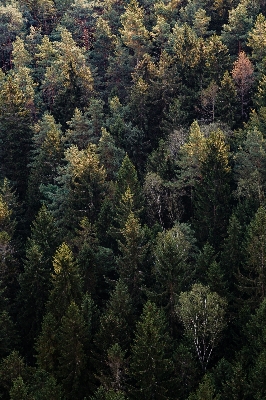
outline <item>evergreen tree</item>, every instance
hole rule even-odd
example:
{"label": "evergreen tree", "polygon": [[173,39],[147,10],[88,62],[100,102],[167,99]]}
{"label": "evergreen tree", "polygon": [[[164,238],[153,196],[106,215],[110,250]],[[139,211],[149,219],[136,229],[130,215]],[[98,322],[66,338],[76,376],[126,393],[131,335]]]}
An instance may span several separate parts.
{"label": "evergreen tree", "polygon": [[200,167],[201,176],[201,180],[197,183],[195,193],[195,209],[194,224],[197,236],[202,244],[207,240],[216,247],[219,246],[225,234],[229,217],[230,207],[230,199],[231,169],[229,163],[229,149],[222,132],[218,130],[211,133],[206,142],[206,151]]}
{"label": "evergreen tree", "polygon": [[246,263],[242,268],[238,276],[239,282],[239,289],[244,293],[245,303],[249,305],[253,309],[257,307],[262,302],[265,297],[265,273],[264,258],[266,239],[265,233],[266,215],[266,209],[262,206],[258,208],[258,209],[253,219],[250,223],[247,229],[245,244],[246,259]]}
{"label": "evergreen tree", "polygon": [[7,77],[1,86],[0,95],[0,145],[1,143],[0,154],[1,159],[0,166],[0,178],[8,178],[17,189],[19,195],[23,198],[25,196],[25,192],[28,177],[27,166],[29,158],[29,150],[31,138],[31,131],[30,127],[31,123],[30,114],[26,106],[26,100],[23,93],[16,83],[11,77]]}
{"label": "evergreen tree", "polygon": [[167,333],[167,327],[163,312],[149,301],[145,305],[141,317],[137,324],[135,337],[132,348],[132,354],[130,359],[129,374],[134,380],[135,388],[130,390],[130,398],[147,400],[152,399],[171,399],[171,376],[173,368],[173,363],[169,356],[170,346],[170,339]]}
{"label": "evergreen tree", "polygon": [[154,250],[154,265],[152,271],[156,281],[156,286],[153,288],[158,304],[162,305],[165,309],[169,318],[171,328],[173,331],[176,320],[175,309],[177,301],[177,296],[184,290],[186,290],[193,280],[195,272],[195,269],[193,265],[195,256],[195,242],[193,235],[189,226],[184,224],[177,224],[171,229],[158,233]]}
{"label": "evergreen tree", "polygon": [[30,164],[30,172],[28,192],[28,204],[31,212],[39,206],[41,198],[41,194],[39,190],[40,185],[54,184],[57,173],[57,169],[59,166],[63,157],[62,135],[61,126],[60,124],[56,124],[53,116],[49,113],[45,113],[42,118],[34,127],[34,135],[33,137],[34,149],[32,153],[32,160]]}
{"label": "evergreen tree", "polygon": [[141,226],[139,221],[135,216],[133,212],[130,212],[124,226],[121,230],[122,239],[118,241],[118,247],[120,254],[117,261],[118,263],[118,269],[119,277],[128,285],[129,292],[135,305],[139,305],[142,300],[142,293],[143,279],[145,275],[144,263],[148,245],[145,239],[145,231]]}
{"label": "evergreen tree", "polygon": [[85,347],[86,343],[86,336],[85,321],[79,308],[72,300],[65,314],[62,318],[58,334],[58,342],[59,362],[57,374],[62,384],[63,389],[65,393],[64,397],[67,399],[83,399],[85,393],[89,391],[88,388],[85,390],[87,383]]}
{"label": "evergreen tree", "polygon": [[54,270],[52,276],[52,288],[50,292],[47,307],[47,311],[52,313],[58,319],[62,318],[72,301],[76,302],[77,304],[81,304],[81,299],[82,297],[81,292],[82,284],[78,266],[74,258],[73,253],[67,244],[63,243],[56,251],[53,260],[53,266]]}
{"label": "evergreen tree", "polygon": [[53,269],[52,260],[56,247],[58,238],[54,220],[50,213],[49,213],[44,205],[40,210],[35,220],[32,225],[31,231],[31,235],[28,239],[26,246],[26,257],[24,263],[24,270],[19,277],[20,290],[17,301],[20,312],[18,318],[20,328],[23,335],[24,348],[28,351],[32,352],[33,341],[40,332],[41,324],[45,311],[45,307],[51,287],[51,274]]}

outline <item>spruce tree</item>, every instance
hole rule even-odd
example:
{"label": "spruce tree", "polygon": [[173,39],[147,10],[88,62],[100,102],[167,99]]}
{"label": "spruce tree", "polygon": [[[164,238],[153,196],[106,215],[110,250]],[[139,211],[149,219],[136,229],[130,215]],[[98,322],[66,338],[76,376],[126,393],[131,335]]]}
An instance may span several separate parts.
{"label": "spruce tree", "polygon": [[173,368],[173,364],[170,358],[170,339],[167,332],[167,326],[164,314],[161,309],[157,308],[156,305],[148,301],[143,308],[143,312],[137,324],[136,329],[135,338],[131,350],[131,355],[129,369],[129,374],[133,381],[134,387],[130,391],[130,398],[148,400],[153,399],[164,400],[171,398],[171,377]]}

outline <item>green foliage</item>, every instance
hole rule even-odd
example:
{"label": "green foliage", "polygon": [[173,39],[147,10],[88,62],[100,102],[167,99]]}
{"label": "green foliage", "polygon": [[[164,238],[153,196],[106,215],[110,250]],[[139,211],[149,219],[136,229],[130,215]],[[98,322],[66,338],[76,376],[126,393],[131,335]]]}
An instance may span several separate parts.
{"label": "green foliage", "polygon": [[265,3],[261,0],[190,0],[186,2],[178,0],[2,0],[0,7],[0,395],[1,399],[56,400],[197,399],[256,400],[265,399],[264,277],[266,90]]}
{"label": "green foliage", "polygon": [[197,355],[203,369],[205,371],[210,360],[213,350],[219,339],[220,334],[226,325],[225,320],[225,313],[226,301],[216,293],[210,291],[209,287],[198,284],[194,284],[190,292],[182,292],[179,297],[179,305],[177,309],[177,312],[180,317],[185,328],[185,333],[190,337],[194,344]]}
{"label": "green foliage", "polygon": [[196,234],[201,243],[207,240],[214,246],[218,246],[225,233],[230,211],[230,194],[231,172],[229,161],[229,148],[225,141],[225,138],[222,132],[220,130],[211,132],[209,137],[206,140],[206,149],[200,166],[201,180],[197,182],[195,190],[195,206],[194,223]]}
{"label": "green foliage", "polygon": [[157,302],[165,308],[171,322],[172,330],[176,321],[175,309],[178,297],[181,292],[187,289],[194,277],[195,271],[194,263],[196,250],[194,237],[190,227],[184,224],[177,224],[172,228],[167,231],[159,232],[156,241],[154,251],[154,265],[152,271],[157,284],[156,291]]}
{"label": "green foliage", "polygon": [[26,247],[26,253],[24,263],[24,270],[19,277],[20,290],[17,301],[18,302],[20,311],[18,319],[20,327],[23,333],[25,347],[28,346],[32,347],[34,339],[40,331],[41,324],[45,311],[45,307],[51,287],[51,274],[53,270],[52,258],[56,249],[57,241],[57,232],[54,219],[43,205],[32,225],[31,231],[31,235],[28,239]]}
{"label": "green foliage", "polygon": [[265,296],[264,294],[265,286],[264,257],[266,240],[265,234],[266,212],[265,208],[261,205],[258,209],[253,219],[250,223],[247,230],[245,245],[246,259],[246,263],[239,275],[239,282],[241,291],[247,294],[247,303],[249,303],[252,308],[257,307],[263,300]]}
{"label": "green foliage", "polygon": [[11,76],[7,76],[2,85],[0,91],[0,128],[1,132],[0,137],[0,145],[1,143],[0,154],[1,159],[0,166],[0,175],[1,179],[8,178],[16,188],[20,196],[24,197],[27,184],[27,178],[28,174],[27,169],[31,136],[30,123],[31,125],[30,114],[26,106],[26,99],[21,89]]}
{"label": "green foliage", "polygon": [[170,346],[169,337],[167,333],[167,325],[165,321],[164,313],[151,302],[147,302],[144,307],[142,314],[136,328],[136,336],[133,343],[129,371],[131,377],[135,379],[135,384],[136,388],[132,390],[133,398],[140,399],[171,399],[171,393],[169,383],[173,366],[172,362],[169,356]]}

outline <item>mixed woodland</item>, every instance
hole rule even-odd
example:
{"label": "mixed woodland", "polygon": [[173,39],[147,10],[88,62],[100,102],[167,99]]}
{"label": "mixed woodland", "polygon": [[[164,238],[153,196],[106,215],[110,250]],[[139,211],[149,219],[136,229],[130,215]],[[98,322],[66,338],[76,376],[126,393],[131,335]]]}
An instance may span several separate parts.
{"label": "mixed woodland", "polygon": [[9,400],[261,400],[266,398],[266,198],[266,1],[261,0],[0,0],[0,399]]}

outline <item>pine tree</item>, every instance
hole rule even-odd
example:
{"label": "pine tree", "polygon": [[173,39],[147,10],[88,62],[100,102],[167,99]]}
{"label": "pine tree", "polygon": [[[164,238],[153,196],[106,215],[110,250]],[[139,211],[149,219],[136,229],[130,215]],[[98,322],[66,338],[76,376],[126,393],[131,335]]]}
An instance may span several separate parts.
{"label": "pine tree", "polygon": [[265,230],[266,218],[266,209],[262,206],[258,208],[258,209],[254,217],[248,227],[245,242],[246,264],[243,266],[238,275],[239,285],[239,289],[244,293],[245,304],[250,306],[252,310],[257,307],[262,302],[265,297],[265,280],[266,276],[265,271],[264,259],[266,240]]}
{"label": "pine tree", "polygon": [[130,392],[130,397],[136,399],[141,399],[145,400],[156,399],[160,400],[172,398],[171,393],[170,383],[173,366],[172,362],[169,356],[170,346],[170,339],[167,333],[167,328],[164,313],[152,303],[149,300],[145,305],[141,316],[136,328],[136,335],[133,343],[129,369],[129,374],[134,380],[134,384],[135,388]]}
{"label": "pine tree", "polygon": [[64,136],[63,140],[66,146],[76,145],[80,150],[88,147],[89,143],[93,143],[97,144],[99,140],[101,129],[103,122],[103,104],[101,100],[96,99],[92,99],[88,108],[85,109],[84,114],[80,109],[75,109],[74,114],[71,120],[67,122],[68,128]]}
{"label": "pine tree", "polygon": [[0,43],[0,68],[4,71],[10,70],[12,66],[11,54],[12,52],[12,42],[15,40],[18,33],[22,31],[24,27],[23,15],[17,3],[1,3],[0,10],[0,22],[1,26]]}
{"label": "pine tree", "polygon": [[171,330],[174,329],[176,318],[175,310],[177,297],[182,291],[187,289],[193,278],[195,272],[193,264],[195,261],[195,242],[193,235],[189,226],[184,224],[176,224],[173,228],[158,234],[155,245],[154,252],[154,264],[152,272],[156,280],[156,284],[154,288],[158,304],[162,305],[165,309],[169,318]]}
{"label": "pine tree", "polygon": [[237,183],[236,195],[241,201],[246,201],[255,211],[259,205],[263,204],[264,200],[266,172],[266,153],[265,140],[261,132],[256,128],[248,131],[245,141],[235,154],[235,175]]}
{"label": "pine tree", "polygon": [[24,270],[19,277],[20,290],[17,301],[20,310],[18,318],[20,328],[23,335],[24,348],[31,352],[34,340],[40,332],[41,324],[45,311],[45,307],[51,287],[51,274],[53,270],[52,260],[56,247],[58,238],[54,220],[50,213],[49,213],[44,205],[40,210],[35,220],[32,225],[31,231],[31,235],[28,239],[26,246],[26,254],[24,262]]}
{"label": "pine tree", "polygon": [[44,113],[41,120],[34,126],[34,134],[33,138],[34,148],[32,152],[32,159],[30,165],[30,173],[28,191],[28,201],[30,212],[36,209],[40,204],[41,196],[40,189],[40,185],[54,184],[57,173],[57,169],[61,163],[61,159],[63,158],[63,153],[62,136],[61,125],[56,123],[53,116],[48,113]]}
{"label": "pine tree", "polygon": [[30,395],[29,394],[28,386],[24,383],[23,379],[20,375],[18,378],[13,381],[13,385],[9,392],[10,398],[10,400],[30,400],[32,399]]}
{"label": "pine tree", "polygon": [[83,399],[85,393],[89,391],[85,389],[87,384],[86,379],[88,379],[86,372],[86,357],[85,353],[86,337],[85,321],[79,308],[72,300],[65,314],[62,318],[58,334],[58,342],[59,362],[57,374],[62,384],[66,399]]}
{"label": "pine tree", "polygon": [[216,247],[220,244],[221,240],[225,234],[229,217],[230,199],[231,169],[229,163],[229,149],[222,132],[219,130],[211,132],[206,142],[206,152],[200,166],[201,180],[197,183],[195,193],[195,208],[194,225],[196,229],[196,235],[199,239],[202,244],[207,240]]}
{"label": "pine tree", "polygon": [[31,138],[31,131],[30,127],[31,123],[30,114],[26,106],[26,100],[22,91],[14,80],[9,76],[4,81],[1,87],[0,94],[0,141],[1,145],[0,154],[1,159],[0,166],[0,175],[1,179],[8,178],[17,189],[19,195],[23,198],[26,190],[28,174],[27,170],[27,166],[29,158],[29,150]]}
{"label": "pine tree", "polygon": [[59,168],[56,180],[56,185],[41,186],[41,191],[50,203],[49,207],[57,220],[58,225],[62,231],[62,237],[73,237],[74,232],[82,218],[87,217],[93,224],[100,208],[103,197],[106,173],[104,168],[99,162],[99,158],[96,152],[96,146],[92,144],[83,150],[78,150],[77,146],[72,146],[65,151],[65,165]]}
{"label": "pine tree", "polygon": [[126,284],[121,279],[118,280],[109,300],[107,303],[106,309],[102,314],[100,318],[99,329],[96,335],[95,340],[98,349],[101,353],[105,353],[104,357],[106,357],[106,351],[117,343],[123,351],[127,350],[130,342],[133,310],[132,307],[132,301]]}
{"label": "pine tree", "polygon": [[224,74],[222,81],[221,79],[220,87],[217,98],[217,118],[221,121],[228,124],[231,128],[235,125],[237,118],[237,94],[235,85],[227,70]]}
{"label": "pine tree", "polygon": [[121,38],[125,45],[134,50],[136,58],[136,64],[140,61],[141,56],[145,53],[148,45],[149,36],[149,32],[145,27],[143,19],[144,17],[144,13],[143,9],[136,0],[131,0],[127,6],[126,6],[124,14],[121,16],[122,28],[120,31],[121,35]]}
{"label": "pine tree", "polygon": [[67,244],[63,243],[56,251],[53,260],[53,265],[54,271],[52,275],[52,288],[50,292],[47,307],[47,311],[52,313],[58,319],[62,318],[72,301],[76,302],[77,304],[81,304],[81,299],[82,297],[81,292],[82,284],[79,269],[74,257],[73,253]]}
{"label": "pine tree", "polygon": [[117,261],[118,265],[118,270],[119,276],[127,285],[134,304],[138,305],[141,303],[143,279],[145,274],[144,267],[146,253],[148,244],[145,239],[145,231],[141,226],[139,220],[135,216],[133,212],[130,212],[124,226],[121,230],[121,240],[118,241],[118,247],[120,254]]}

